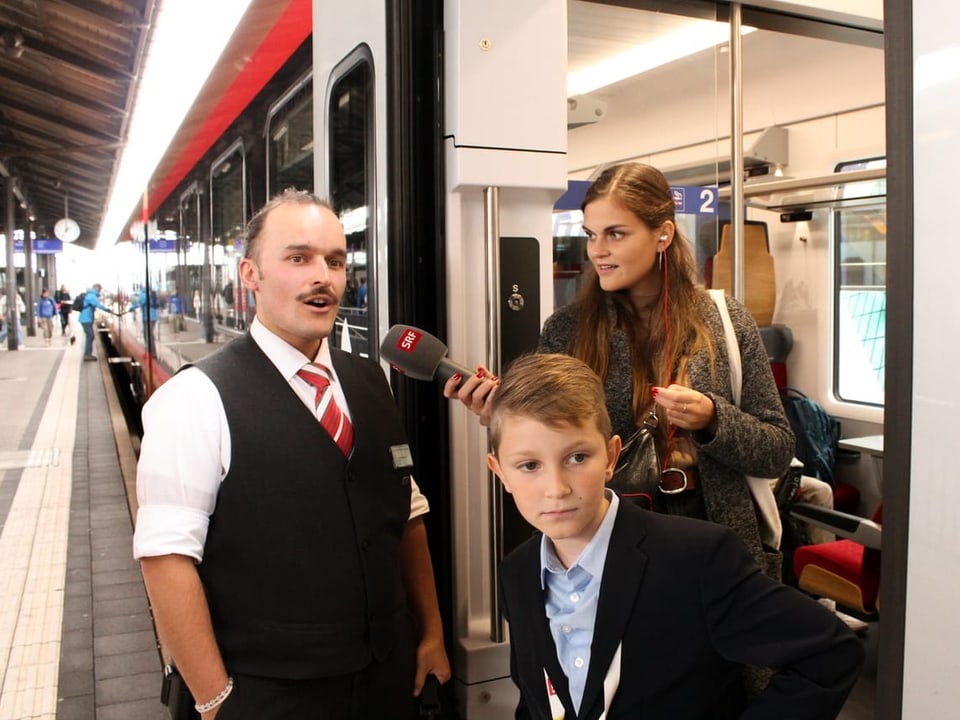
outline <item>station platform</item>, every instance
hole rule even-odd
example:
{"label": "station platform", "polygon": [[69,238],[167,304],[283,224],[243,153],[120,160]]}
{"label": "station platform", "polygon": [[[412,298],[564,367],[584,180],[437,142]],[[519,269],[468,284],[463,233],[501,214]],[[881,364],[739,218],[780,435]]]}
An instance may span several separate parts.
{"label": "station platform", "polygon": [[26,344],[16,351],[0,349],[0,599],[0,720],[42,719],[47,720],[170,720],[159,700],[162,671],[156,636],[138,564],[132,558],[132,521],[135,499],[135,451],[113,390],[105,354],[95,347],[99,362],[82,361],[82,332],[76,324],[77,343],[56,335],[48,347],[42,337],[25,337]]}

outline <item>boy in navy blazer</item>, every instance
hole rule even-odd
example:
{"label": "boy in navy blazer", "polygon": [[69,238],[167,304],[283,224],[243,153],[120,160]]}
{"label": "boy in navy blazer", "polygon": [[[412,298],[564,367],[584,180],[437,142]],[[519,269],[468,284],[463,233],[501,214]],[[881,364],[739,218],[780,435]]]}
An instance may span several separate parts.
{"label": "boy in navy blazer", "polygon": [[[780,718],[823,720],[837,717],[858,676],[865,656],[860,641],[834,615],[808,597],[763,575],[735,533],[717,524],[647,512],[620,499],[604,486],[612,475],[621,446],[620,438],[612,435],[601,381],[584,363],[566,355],[540,354],[521,357],[508,369],[492,401],[490,426],[493,450],[487,464],[514,498],[521,515],[540,532],[504,560],[501,570],[504,612],[511,625],[511,674],[521,693],[515,717],[564,720]],[[774,668],[773,678],[761,695],[748,700],[743,690],[742,669],[745,664]]]}

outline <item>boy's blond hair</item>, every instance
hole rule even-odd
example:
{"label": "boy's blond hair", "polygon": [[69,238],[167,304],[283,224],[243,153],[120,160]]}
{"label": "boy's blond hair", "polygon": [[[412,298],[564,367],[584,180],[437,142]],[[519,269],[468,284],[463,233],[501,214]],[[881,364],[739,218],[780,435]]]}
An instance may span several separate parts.
{"label": "boy's blond hair", "polygon": [[612,427],[606,407],[604,389],[599,377],[583,361],[564,354],[530,354],[519,357],[509,365],[492,400],[489,426],[493,451],[497,451],[500,443],[503,421],[506,416],[518,416],[532,419],[554,428],[564,426],[587,427],[592,423],[607,440],[611,437]]}

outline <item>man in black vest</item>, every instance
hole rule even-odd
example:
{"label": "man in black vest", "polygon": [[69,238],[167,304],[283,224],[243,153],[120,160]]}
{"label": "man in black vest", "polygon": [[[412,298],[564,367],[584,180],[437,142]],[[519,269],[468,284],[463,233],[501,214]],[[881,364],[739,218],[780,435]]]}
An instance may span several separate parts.
{"label": "man in black vest", "polygon": [[143,409],[144,435],[138,467],[138,516],[134,541],[161,639],[192,693],[202,719],[235,720],[408,718],[428,672],[444,683],[450,676],[422,515],[428,507],[413,478],[413,465],[401,422],[383,373],[376,363],[329,347],[327,343],[346,283],[346,245],[343,229],[328,205],[308,193],[288,191],[268,203],[249,223],[240,274],[244,286],[256,295],[257,316],[248,333],[164,383]]}

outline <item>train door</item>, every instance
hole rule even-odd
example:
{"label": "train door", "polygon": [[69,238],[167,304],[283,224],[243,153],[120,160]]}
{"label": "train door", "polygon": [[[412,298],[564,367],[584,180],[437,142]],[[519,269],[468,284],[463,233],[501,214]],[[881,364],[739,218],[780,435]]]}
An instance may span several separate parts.
{"label": "train door", "polygon": [[[365,0],[353,3],[314,2],[314,109],[314,181],[317,194],[330,198],[347,232],[349,293],[343,305],[332,342],[375,359],[379,357],[379,343],[391,323],[405,322],[442,337],[445,306],[442,236],[442,196],[438,188],[439,166],[438,112],[439,2],[384,2]],[[417,482],[432,506],[425,519],[449,650],[455,603],[451,592],[452,565],[446,432],[446,402],[435,385],[406,380],[393,374],[393,389],[402,415],[415,462]]]}
{"label": "train door", "polygon": [[317,193],[329,199],[341,219],[347,238],[347,292],[341,308],[334,340],[342,347],[375,359],[378,355],[378,339],[384,331],[380,319],[388,317],[387,301],[389,288],[385,271],[389,248],[389,234],[386,219],[386,133],[385,118],[386,28],[385,3],[367,1],[347,4],[314,2],[314,183]]}

